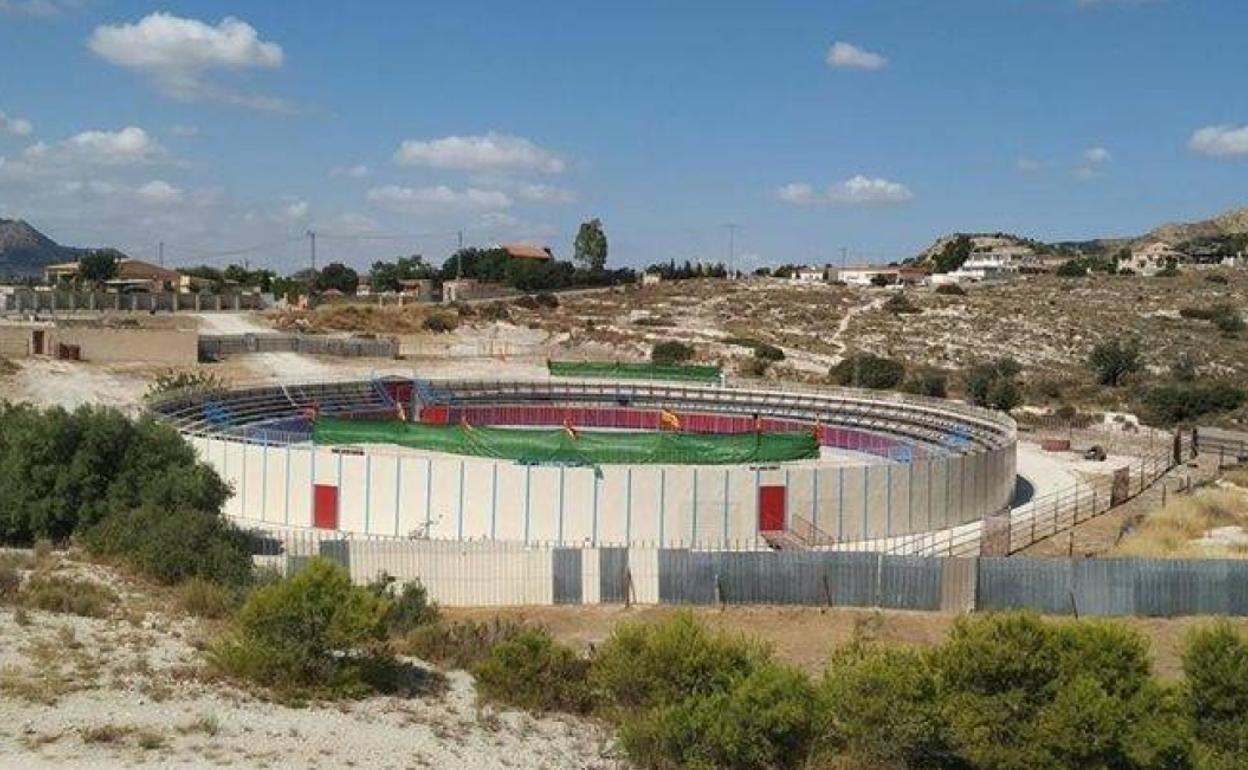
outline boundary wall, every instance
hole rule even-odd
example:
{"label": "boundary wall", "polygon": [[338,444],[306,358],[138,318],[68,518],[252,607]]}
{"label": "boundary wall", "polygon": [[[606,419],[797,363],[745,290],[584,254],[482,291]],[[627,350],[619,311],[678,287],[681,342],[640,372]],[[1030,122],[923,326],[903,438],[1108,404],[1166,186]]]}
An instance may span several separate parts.
{"label": "boundary wall", "polygon": [[259,540],[260,558],[285,571],[296,570],[312,556],[320,554],[345,566],[355,582],[365,583],[384,572],[403,582],[420,579],[434,601],[451,606],[492,606],[621,604],[842,606],[952,612],[1030,609],[1049,614],[1168,617],[1207,614],[1248,616],[1248,560],[960,558],[836,552],[708,551],[639,547],[568,548],[494,543],[456,543],[389,539],[336,539],[315,531],[274,530]]}
{"label": "boundary wall", "polygon": [[[883,541],[970,524],[1007,509],[1015,487],[1015,426],[1007,416],[950,402],[837,389],[820,392],[771,391],[661,383],[551,380],[522,382],[386,380],[272,386],[240,390],[172,394],[151,407],[178,428],[235,491],[226,505],[227,516],[282,527],[314,527],[354,534],[456,541],[488,540],[568,546],[767,547],[776,531],[789,535],[789,546],[843,547],[863,541]],[[823,434],[855,451],[833,458],[770,464],[715,466],[690,464],[581,466],[530,464],[366,445],[358,447],[311,446],[298,426],[309,404],[332,416],[395,413],[394,401],[412,399],[411,415],[441,409],[448,420],[460,413],[494,409],[615,410],[658,410],[821,425]],[[893,457],[874,456],[872,446]]]}
{"label": "boundary wall", "polygon": [[199,356],[214,359],[224,356],[254,353],[285,352],[346,357],[365,357],[394,358],[399,355],[400,346],[396,340],[383,338],[377,339],[294,334],[265,334],[209,335],[200,334],[198,340]]}
{"label": "boundary wall", "polygon": [[264,308],[264,300],[260,295],[238,292],[219,294],[165,291],[128,293],[63,289],[38,290],[20,287],[0,295],[0,312],[100,312],[104,311],[159,312],[197,312],[257,310]]}

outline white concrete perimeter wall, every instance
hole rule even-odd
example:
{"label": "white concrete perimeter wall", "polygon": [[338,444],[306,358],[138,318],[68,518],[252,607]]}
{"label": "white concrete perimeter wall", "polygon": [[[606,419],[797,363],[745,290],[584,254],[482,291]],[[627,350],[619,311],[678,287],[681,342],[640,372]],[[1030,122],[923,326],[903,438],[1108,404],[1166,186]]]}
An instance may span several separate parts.
{"label": "white concrete perimeter wall", "polygon": [[553,570],[550,550],[542,548],[528,549],[501,547],[497,544],[420,542],[414,541],[348,541],[345,545],[352,580],[362,583],[375,578],[383,571],[395,577],[401,583],[419,579],[428,590],[431,598],[441,604],[455,606],[553,605]]}
{"label": "white concrete perimeter wall", "polygon": [[1015,482],[1013,446],[999,451],[913,462],[847,466],[803,462],[756,468],[744,466],[604,466],[600,468],[531,466],[493,460],[382,451],[354,454],[306,446],[269,446],[196,436],[191,443],[234,489],[225,513],[241,519],[298,527],[312,527],[313,484],[336,486],[339,496],[338,530],[375,535],[426,536],[435,540],[494,540],[572,545],[629,544],[680,546],[758,542],[759,488],[770,484],[785,487],[788,521],[800,517],[840,543],[927,531],[974,521],[1007,507]]}

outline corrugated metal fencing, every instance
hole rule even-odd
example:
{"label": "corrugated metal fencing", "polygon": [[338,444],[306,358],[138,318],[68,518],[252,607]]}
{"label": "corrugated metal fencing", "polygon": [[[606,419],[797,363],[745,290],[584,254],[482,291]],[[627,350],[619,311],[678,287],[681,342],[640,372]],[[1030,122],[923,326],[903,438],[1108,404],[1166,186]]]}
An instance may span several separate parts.
{"label": "corrugated metal fencing", "polygon": [[399,355],[399,345],[397,341],[385,338],[371,339],[292,334],[265,334],[217,335],[199,335],[199,353],[201,358],[213,359],[228,355],[255,353],[284,352],[345,357],[366,357],[393,358]]}
{"label": "corrugated metal fencing", "polygon": [[954,612],[1031,609],[1049,614],[1169,616],[1218,614],[1248,616],[1248,560],[1038,559],[1015,557],[958,558],[819,551],[700,551],[684,549],[611,548],[575,548],[484,542],[451,542],[393,538],[344,538],[311,530],[257,531],[257,560],[287,573],[299,569],[311,556],[320,555],[342,563],[357,582],[366,582],[385,572],[401,581],[422,580],[434,600],[447,605],[469,606],[618,604],[843,606]]}

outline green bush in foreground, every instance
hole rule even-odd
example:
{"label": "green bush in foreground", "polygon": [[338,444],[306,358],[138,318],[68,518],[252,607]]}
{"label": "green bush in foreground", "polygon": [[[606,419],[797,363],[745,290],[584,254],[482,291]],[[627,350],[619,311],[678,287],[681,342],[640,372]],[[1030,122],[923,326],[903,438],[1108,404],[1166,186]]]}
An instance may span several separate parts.
{"label": "green bush in foreground", "polygon": [[1185,691],[1187,707],[1205,766],[1215,768],[1243,767],[1248,761],[1248,640],[1237,634],[1229,624],[1224,621],[1207,628],[1194,630],[1188,638],[1183,660],[1183,668],[1187,681]]}
{"label": "green bush in foreground", "polygon": [[488,657],[476,664],[472,670],[476,678],[479,692],[489,699],[537,712],[556,711],[571,713],[587,713],[593,705],[587,679],[590,662],[567,647],[556,642],[545,631],[529,630],[495,645]]}
{"label": "green bush in foreground", "polygon": [[681,613],[661,623],[621,623],[598,650],[591,673],[591,683],[607,709],[625,713],[657,706],[671,705],[690,697],[726,691],[739,679],[752,672],[770,658],[767,647],[743,637],[709,631],[689,613]]}
{"label": "green bush in foreground", "polygon": [[691,697],[675,704],[661,707],[626,721],[621,730],[621,743],[630,757],[644,767],[726,768],[733,770],[796,767],[806,760],[817,732],[818,709],[815,689],[806,675],[790,668],[768,663],[736,681],[728,688],[703,697]]}
{"label": "green bush in foreground", "polygon": [[844,359],[830,369],[829,376],[834,383],[844,386],[873,389],[889,389],[897,387],[904,380],[905,368],[902,362],[868,353],[858,353]]}
{"label": "green bush in foreground", "polygon": [[118,600],[117,594],[105,586],[89,581],[53,575],[49,576],[35,574],[27,580],[20,593],[20,601],[26,608],[97,618],[106,617]]}
{"label": "green bush in foreground", "polygon": [[217,643],[212,652],[212,661],[227,674],[281,690],[323,690],[356,696],[385,686],[371,675],[384,669],[390,657],[379,648],[385,636],[384,619],[390,604],[366,588],[353,586],[347,572],[329,560],[316,558],[294,577],[255,589],[234,617],[234,629]]}
{"label": "green bush in foreground", "polygon": [[394,581],[387,573],[382,573],[379,578],[368,584],[368,590],[374,594],[387,600],[388,608],[383,621],[388,634],[403,634],[438,621],[439,613],[436,604],[429,601],[427,590],[418,579],[403,584],[396,592]]}

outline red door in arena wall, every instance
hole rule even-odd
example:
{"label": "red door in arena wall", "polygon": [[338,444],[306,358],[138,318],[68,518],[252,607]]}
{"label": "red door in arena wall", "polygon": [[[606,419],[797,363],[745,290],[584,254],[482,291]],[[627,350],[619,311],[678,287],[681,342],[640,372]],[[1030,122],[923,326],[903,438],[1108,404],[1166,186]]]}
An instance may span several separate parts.
{"label": "red door in arena wall", "polygon": [[781,531],[785,530],[786,510],[786,489],[784,485],[759,486],[758,514],[759,518],[759,530],[763,532]]}
{"label": "red door in arena wall", "polygon": [[313,527],[320,529],[336,530],[338,526],[338,513],[339,499],[338,488],[333,485],[316,484],[314,488],[313,511]]}

